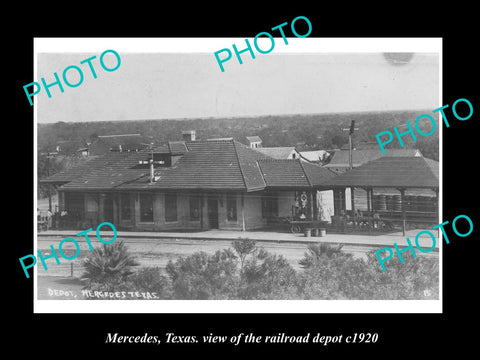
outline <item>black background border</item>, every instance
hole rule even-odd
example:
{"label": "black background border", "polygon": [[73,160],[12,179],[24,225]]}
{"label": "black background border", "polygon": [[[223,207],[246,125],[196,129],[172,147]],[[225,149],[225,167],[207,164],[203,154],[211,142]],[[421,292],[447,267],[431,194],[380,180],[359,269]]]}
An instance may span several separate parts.
{"label": "black background border", "polygon": [[[219,353],[269,354],[289,350],[300,353],[307,351],[317,355],[351,353],[399,354],[404,355],[441,353],[446,349],[466,350],[474,347],[477,331],[468,327],[475,313],[477,274],[478,234],[476,134],[480,109],[474,83],[479,80],[476,62],[475,10],[453,5],[449,8],[414,9],[403,3],[390,4],[381,9],[343,4],[339,9],[307,6],[296,10],[290,5],[275,5],[275,9],[262,12],[256,7],[249,7],[244,3],[224,3],[218,7],[202,4],[198,10],[184,3],[184,9],[177,11],[159,4],[158,9],[140,6],[129,8],[116,4],[102,12],[96,6],[86,4],[76,10],[27,8],[15,14],[14,26],[4,30],[10,55],[3,58],[5,72],[8,78],[5,126],[12,131],[14,141],[5,154],[20,154],[5,177],[10,180],[4,186],[15,193],[14,207],[7,229],[10,250],[4,256],[7,260],[6,271],[14,273],[12,286],[4,289],[5,296],[14,302],[7,307],[14,315],[8,323],[8,343],[22,355],[42,353],[69,357],[76,353],[81,356],[104,353],[115,355],[152,353],[159,356],[173,350],[177,355],[184,351]],[[444,245],[443,276],[444,314],[33,314],[33,280],[26,279],[18,262],[19,257],[32,253],[33,224],[31,224],[33,203],[33,111],[26,101],[22,86],[33,81],[33,37],[232,37],[249,38],[300,15],[308,17],[314,27],[310,37],[443,37],[443,104],[451,104],[459,98],[468,98],[473,105],[474,115],[467,121],[451,120],[449,129],[443,127],[443,220],[451,220],[460,214],[466,214],[474,221],[474,231],[469,237],[459,238],[449,231],[450,244]],[[303,335],[308,332],[329,335],[367,332],[380,334],[377,344],[331,344],[327,346],[316,344],[248,344],[237,347],[229,344],[104,344],[107,332],[125,335],[162,334],[172,332],[181,335],[233,335],[252,332],[256,335],[271,335],[283,332],[289,335]],[[18,348],[19,342],[27,344]]]}

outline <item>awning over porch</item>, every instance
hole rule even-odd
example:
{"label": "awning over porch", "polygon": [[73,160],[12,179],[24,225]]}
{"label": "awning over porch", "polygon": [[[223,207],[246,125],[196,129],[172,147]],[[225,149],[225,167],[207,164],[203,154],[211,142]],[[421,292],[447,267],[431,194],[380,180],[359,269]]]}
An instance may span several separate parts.
{"label": "awning over porch", "polygon": [[384,157],[379,159],[371,161],[359,167],[337,176],[323,181],[323,186],[340,187],[357,187],[370,188],[374,187],[407,188],[420,188],[439,189],[439,162],[422,157]]}
{"label": "awning over porch", "polygon": [[[336,214],[345,213],[345,188],[352,188],[352,213],[355,214],[354,199],[354,188],[360,188],[366,190],[367,198],[368,212],[383,213],[384,217],[403,221],[404,233],[407,217],[407,211],[409,221],[428,219],[434,221],[438,219],[439,164],[437,161],[421,157],[384,157],[369,162],[335,177],[324,181],[323,185],[333,189],[335,198],[334,205]],[[423,189],[433,191],[436,195],[434,209],[422,210],[417,209],[413,211],[405,196],[405,192],[412,189]],[[389,211],[383,206],[385,200],[377,202],[377,208],[373,196],[374,189],[389,189],[396,189],[400,194],[397,200],[393,199],[394,203],[393,211]]]}

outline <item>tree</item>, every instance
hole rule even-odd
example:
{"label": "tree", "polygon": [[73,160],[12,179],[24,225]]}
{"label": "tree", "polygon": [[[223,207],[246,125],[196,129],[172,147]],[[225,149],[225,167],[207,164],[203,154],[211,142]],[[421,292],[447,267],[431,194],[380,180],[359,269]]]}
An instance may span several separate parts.
{"label": "tree", "polygon": [[130,254],[127,248],[122,241],[109,244],[104,244],[100,247],[94,249],[92,253],[84,260],[83,264],[85,271],[82,277],[92,282],[105,283],[105,282],[118,280],[121,281],[125,281],[128,276],[132,274],[131,267],[139,265],[134,256]]}
{"label": "tree", "polygon": [[240,239],[232,242],[232,246],[234,250],[237,254],[240,259],[240,264],[241,264],[240,268],[243,269],[244,263],[247,256],[253,253],[257,250],[256,246],[256,242],[255,240],[247,239]]}
{"label": "tree", "polygon": [[320,243],[318,244],[309,244],[303,258],[299,262],[303,269],[312,267],[316,265],[320,261],[322,257],[332,258],[336,256],[350,257],[353,255],[342,252],[343,244],[339,244],[338,246],[334,246],[324,243]]}

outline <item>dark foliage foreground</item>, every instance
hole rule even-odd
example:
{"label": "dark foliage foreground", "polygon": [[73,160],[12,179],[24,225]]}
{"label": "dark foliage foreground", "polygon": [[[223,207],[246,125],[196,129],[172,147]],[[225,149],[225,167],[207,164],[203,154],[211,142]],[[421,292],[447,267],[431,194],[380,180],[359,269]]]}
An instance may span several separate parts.
{"label": "dark foliage foreground", "polygon": [[402,263],[396,258],[386,262],[386,272],[382,270],[373,252],[368,254],[366,259],[356,258],[342,251],[342,246],[331,246],[323,244],[309,245],[303,258],[299,263],[303,269],[297,272],[284,257],[269,253],[256,245],[253,240],[235,240],[231,248],[220,250],[211,255],[201,251],[169,262],[165,272],[155,267],[150,267],[134,272],[130,269],[135,263],[123,245],[113,251],[106,250],[94,252],[85,262],[86,268],[85,278],[89,280],[86,289],[111,292],[122,291],[138,291],[154,293],[159,299],[272,299],[359,300],[403,300],[438,299],[439,281],[439,265],[438,258],[404,256],[406,262]]}

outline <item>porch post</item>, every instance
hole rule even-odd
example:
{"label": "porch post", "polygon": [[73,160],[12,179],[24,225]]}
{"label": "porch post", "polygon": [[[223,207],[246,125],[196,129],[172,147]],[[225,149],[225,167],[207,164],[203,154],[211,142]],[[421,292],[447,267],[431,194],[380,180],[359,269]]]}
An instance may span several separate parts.
{"label": "porch post", "polygon": [[245,223],[244,205],[244,195],[245,194],[241,193],[241,206],[242,222],[242,231],[244,231],[246,230]]}
{"label": "porch post", "polygon": [[406,217],[405,198],[405,189],[399,189],[401,196],[401,203],[402,213],[403,227],[402,225],[403,236],[407,235],[406,234]]}
{"label": "porch post", "polygon": [[99,196],[99,222],[103,222],[104,220],[104,202],[106,195],[102,193],[101,193],[97,196]]}
{"label": "porch post", "polygon": [[52,208],[52,194],[51,196],[52,189],[52,185],[47,185],[48,191],[49,208],[49,211],[53,213]]}
{"label": "porch post", "polygon": [[200,194],[200,227],[203,231],[204,225],[204,213],[203,209],[204,205],[204,194],[202,191]]}
{"label": "porch post", "polygon": [[315,189],[313,190],[312,191],[312,196],[313,214],[313,220],[320,220],[318,219],[319,211],[317,195],[317,190]]}
{"label": "porch post", "polygon": [[345,211],[345,188],[341,188],[339,189],[334,189],[334,212],[336,216],[340,215],[340,214],[344,209]]}
{"label": "porch post", "polygon": [[65,195],[63,191],[58,191],[58,207],[59,207],[58,211],[61,212],[65,210]]}
{"label": "porch post", "polygon": [[351,201],[352,217],[355,213],[355,209],[354,198],[354,187],[349,188],[351,189]]}
{"label": "porch post", "polygon": [[367,210],[369,214],[371,210],[371,205],[370,190],[369,188],[366,188],[367,196]]}
{"label": "porch post", "polygon": [[310,214],[312,221],[315,220],[314,207],[314,198],[313,189],[310,193],[310,210]]}

